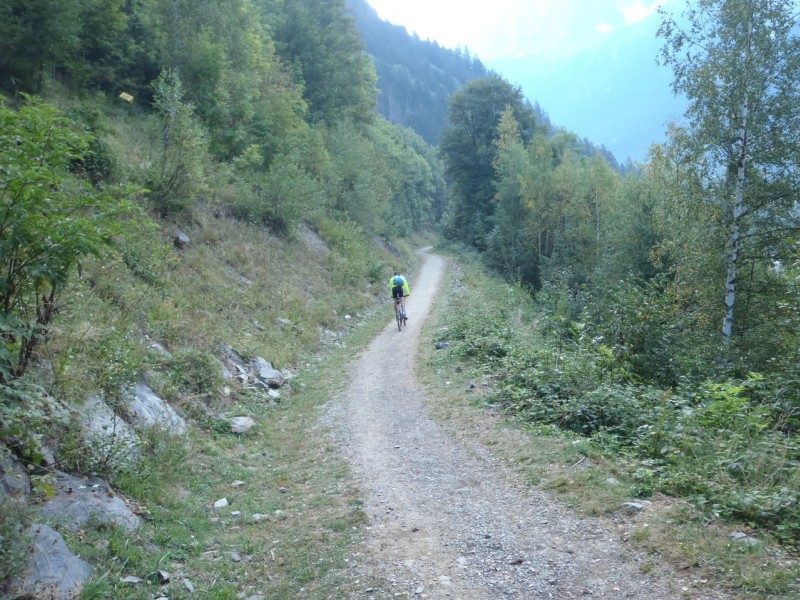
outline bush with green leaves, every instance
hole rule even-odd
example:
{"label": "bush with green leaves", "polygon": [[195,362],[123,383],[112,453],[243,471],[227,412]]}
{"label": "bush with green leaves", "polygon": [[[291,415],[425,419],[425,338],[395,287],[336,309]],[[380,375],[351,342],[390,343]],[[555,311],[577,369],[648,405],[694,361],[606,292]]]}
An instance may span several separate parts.
{"label": "bush with green leaves", "polygon": [[259,146],[252,146],[233,162],[234,171],[238,179],[241,192],[230,205],[230,209],[235,217],[241,220],[266,224],[278,232],[290,236],[295,233],[298,223],[302,220],[308,223],[315,223],[326,214],[328,207],[323,183],[317,179],[305,167],[300,157],[293,154],[280,154],[274,158],[269,166],[265,166]]}
{"label": "bush with green leaves", "polygon": [[47,335],[48,328],[60,309],[60,297],[69,277],[79,268],[81,259],[90,255],[101,255],[111,247],[114,237],[123,230],[123,219],[136,212],[131,200],[134,190],[124,187],[98,189],[72,173],[71,169],[85,156],[90,138],[67,121],[56,108],[29,98],[27,103],[16,111],[0,103],[0,258],[0,384],[9,382],[25,373],[37,347]]}
{"label": "bush with green leaves", "polygon": [[51,438],[59,432],[65,432],[70,424],[70,412],[61,402],[47,394],[43,388],[23,378],[18,378],[6,383],[0,383],[0,444],[13,449],[17,455],[30,466],[40,465],[45,456],[45,441]]}
{"label": "bush with green leaves", "polygon": [[[644,496],[659,492],[689,500],[709,518],[738,522],[770,533],[787,547],[797,547],[800,542],[800,512],[797,501],[800,491],[800,441],[796,435],[800,421],[800,377],[791,369],[783,375],[699,378],[709,365],[686,370],[687,362],[699,361],[702,353],[683,352],[680,337],[650,318],[668,309],[669,297],[659,298],[654,285],[638,295],[635,286],[618,283],[616,300],[591,322],[576,322],[581,299],[556,286],[541,297],[549,303],[536,305],[521,295],[507,293],[508,285],[461,278],[470,293],[451,299],[445,338],[460,359],[494,379],[493,391],[484,397],[485,401],[502,407],[525,422],[552,426],[585,436],[600,453],[618,458],[628,471],[633,494]],[[669,380],[683,369],[690,373],[669,387],[642,383],[643,374],[653,377],[658,368]],[[672,351],[678,363],[656,365],[659,360],[666,361]],[[664,333],[663,345],[649,343],[651,338]],[[540,313],[536,319],[520,317],[527,311]]]}
{"label": "bush with green leaves", "polygon": [[23,533],[26,525],[30,518],[29,510],[20,503],[7,497],[0,500],[0,582],[8,581],[12,577],[22,572],[29,562],[29,551],[30,537],[27,532]]}
{"label": "bush with green leaves", "polygon": [[194,105],[186,99],[182,83],[176,71],[164,70],[154,83],[154,106],[159,118],[159,129],[153,135],[153,152],[148,173],[148,182],[155,208],[162,216],[176,215],[188,210],[201,194],[207,191],[207,172],[210,161],[208,153],[208,135],[195,113]]}

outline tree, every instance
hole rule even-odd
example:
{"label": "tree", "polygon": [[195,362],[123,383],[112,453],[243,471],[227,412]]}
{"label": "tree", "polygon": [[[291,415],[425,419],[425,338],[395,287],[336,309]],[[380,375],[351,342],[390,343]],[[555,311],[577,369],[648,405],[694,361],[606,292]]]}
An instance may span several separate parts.
{"label": "tree", "polygon": [[524,101],[521,91],[498,75],[494,74],[486,78],[470,81],[457,93],[451,97],[449,119],[441,137],[440,148],[444,160],[446,173],[452,185],[452,212],[449,226],[451,236],[479,249],[485,249],[492,223],[495,171],[495,159],[498,149],[495,143],[502,113],[509,107],[519,129],[520,139],[524,145],[533,136],[535,121],[532,110]]}
{"label": "tree", "polygon": [[3,167],[0,182],[0,342],[0,384],[7,384],[25,373],[36,348],[47,335],[48,328],[60,308],[59,299],[68,279],[81,259],[88,255],[99,255],[122,229],[122,216],[134,213],[129,190],[101,192],[71,174],[69,169],[83,154],[89,141],[85,135],[75,131],[54,107],[33,102],[14,112],[0,104],[0,163]]}
{"label": "tree", "polygon": [[367,124],[374,118],[377,92],[374,65],[364,49],[364,44],[352,17],[347,14],[344,0],[285,0],[272,16],[272,32],[279,54],[294,72],[296,80],[303,88],[312,120],[334,126],[343,119]]}
{"label": "tree", "polygon": [[163,30],[161,45],[162,64],[178,73],[185,92],[186,100],[194,105],[197,114],[209,131],[210,152],[222,161],[235,158],[254,145],[260,146],[267,167],[273,157],[290,147],[292,134],[305,123],[306,107],[300,92],[279,60],[273,42],[261,21],[259,12],[251,0],[221,0],[214,2],[195,0],[158,0],[154,10],[159,22],[157,26]]}
{"label": "tree", "polygon": [[0,89],[28,92],[37,92],[41,86],[44,75],[50,73],[61,76],[70,87],[80,88],[88,84],[106,89],[117,89],[127,47],[127,17],[123,9],[124,0],[7,0],[0,4]]}
{"label": "tree", "polygon": [[81,9],[79,0],[44,0],[33,2],[29,0],[5,0],[0,6],[0,89],[28,92],[38,92],[46,68],[63,67],[76,53],[79,46],[80,21]]}
{"label": "tree", "polygon": [[530,219],[530,205],[526,192],[526,182],[530,180],[528,154],[520,136],[519,127],[513,116],[513,112],[509,106],[501,115],[496,142],[497,154],[494,161],[495,179],[494,211],[492,220],[493,226],[486,250],[489,264],[499,271],[530,284],[538,284],[538,257],[534,254],[535,246],[530,242],[527,235]]}
{"label": "tree", "polygon": [[800,87],[800,41],[797,34],[798,18],[797,2],[792,0],[694,0],[684,15],[687,28],[665,14],[658,34],[666,40],[661,56],[662,63],[672,67],[675,76],[673,88],[688,98],[687,120],[688,135],[678,139],[687,144],[688,159],[698,163],[700,180],[708,202],[722,206],[726,215],[725,288],[722,334],[724,342],[729,345],[736,330],[734,326],[739,291],[745,277],[740,264],[746,258],[754,263],[779,260],[780,239],[789,230],[797,231],[796,197],[800,186]]}
{"label": "tree", "polygon": [[206,169],[208,162],[206,132],[195,115],[195,107],[185,100],[182,82],[174,70],[164,71],[154,83],[155,93],[154,105],[159,117],[158,140],[151,145],[155,153],[149,175],[149,185],[155,207],[161,216],[178,213],[190,207],[200,193],[207,188]]}

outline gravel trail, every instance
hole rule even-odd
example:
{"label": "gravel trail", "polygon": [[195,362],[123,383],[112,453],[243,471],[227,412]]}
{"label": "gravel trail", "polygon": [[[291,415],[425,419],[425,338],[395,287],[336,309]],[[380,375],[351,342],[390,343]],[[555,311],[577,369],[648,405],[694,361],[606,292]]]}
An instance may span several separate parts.
{"label": "gravel trail", "polygon": [[424,263],[410,290],[408,327],[399,333],[387,307],[387,326],[352,364],[349,387],[328,406],[334,429],[364,493],[364,508],[369,520],[363,545],[350,561],[364,587],[353,599],[417,598],[475,600],[558,598],[713,599],[730,598],[719,591],[697,589],[671,573],[630,549],[606,520],[580,518],[536,488],[520,485],[487,450],[455,440],[426,413],[423,389],[415,383],[414,362],[421,326],[431,307],[447,266],[443,257],[423,251]]}

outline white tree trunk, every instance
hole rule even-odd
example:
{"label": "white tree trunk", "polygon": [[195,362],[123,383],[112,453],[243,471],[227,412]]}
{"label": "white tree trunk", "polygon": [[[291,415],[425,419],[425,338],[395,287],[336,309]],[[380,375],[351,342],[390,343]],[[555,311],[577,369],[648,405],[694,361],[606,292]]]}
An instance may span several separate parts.
{"label": "white tree trunk", "polygon": [[[746,212],[745,195],[746,163],[748,148],[748,140],[747,135],[749,104],[747,94],[742,103],[738,135],[740,145],[737,157],[737,169],[734,193],[733,222],[728,242],[725,306],[725,312],[723,324],[723,340],[726,346],[730,344],[733,329],[736,298],[737,270],[741,238],[741,221]],[[752,38],[752,21],[748,25],[749,42]]]}

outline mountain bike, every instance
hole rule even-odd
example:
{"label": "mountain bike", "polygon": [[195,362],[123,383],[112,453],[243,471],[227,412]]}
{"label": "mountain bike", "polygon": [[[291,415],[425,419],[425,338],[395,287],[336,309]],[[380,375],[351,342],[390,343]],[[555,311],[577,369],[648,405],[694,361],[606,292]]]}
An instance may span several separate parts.
{"label": "mountain bike", "polygon": [[394,309],[396,321],[397,321],[398,331],[401,331],[407,320],[405,310],[402,304],[402,297],[394,297]]}

